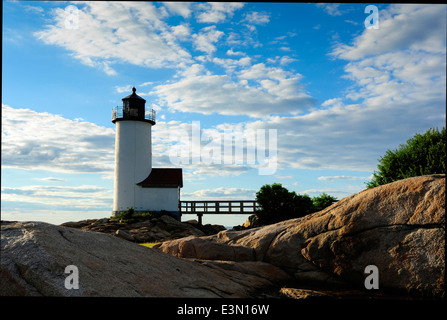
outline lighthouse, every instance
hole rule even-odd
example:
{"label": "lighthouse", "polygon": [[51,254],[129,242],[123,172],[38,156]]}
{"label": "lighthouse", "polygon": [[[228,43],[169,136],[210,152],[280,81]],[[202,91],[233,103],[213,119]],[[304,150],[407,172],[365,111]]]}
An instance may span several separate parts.
{"label": "lighthouse", "polygon": [[181,168],[152,168],[152,128],[156,123],[154,110],[146,110],[145,106],[146,100],[136,94],[136,89],[132,87],[132,94],[122,99],[122,105],[113,109],[112,116],[112,122],[116,125],[115,148],[115,165],[114,188],[113,215],[117,215],[122,212],[131,208],[138,212],[149,212],[167,211],[179,219],[180,215],[179,209],[180,189],[183,185]]}

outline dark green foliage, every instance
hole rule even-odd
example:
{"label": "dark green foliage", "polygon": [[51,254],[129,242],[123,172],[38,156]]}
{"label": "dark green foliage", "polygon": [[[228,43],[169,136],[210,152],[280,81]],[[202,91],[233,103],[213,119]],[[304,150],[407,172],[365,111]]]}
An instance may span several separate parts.
{"label": "dark green foliage", "polygon": [[440,173],[446,173],[446,130],[444,126],[440,133],[437,129],[429,129],[425,134],[417,134],[406,142],[406,144],[401,144],[396,150],[387,150],[385,155],[379,159],[378,170],[373,173],[373,179],[366,184],[368,188],[374,187],[395,181],[411,177]]}
{"label": "dark green foliage", "polygon": [[264,185],[256,194],[256,201],[261,207],[261,209],[256,211],[257,221],[257,225],[266,225],[289,219],[301,217],[314,212],[318,211],[335,202],[336,199],[326,194],[321,195],[312,199],[307,195],[299,195],[294,192],[290,192],[279,183],[275,183],[271,185]]}
{"label": "dark green foliage", "polygon": [[132,208],[129,209],[124,211],[114,217],[111,217],[111,219],[115,219],[120,220],[124,222],[130,220],[130,219],[139,220],[149,220],[154,218],[158,218],[164,215],[167,215],[172,216],[169,211],[163,210],[162,210],[158,212],[149,212],[135,213],[135,210]]}

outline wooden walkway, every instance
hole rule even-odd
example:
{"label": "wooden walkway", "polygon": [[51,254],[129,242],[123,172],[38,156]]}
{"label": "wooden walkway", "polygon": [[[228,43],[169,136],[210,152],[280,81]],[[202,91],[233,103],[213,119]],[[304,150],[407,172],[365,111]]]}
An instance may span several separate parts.
{"label": "wooden walkway", "polygon": [[261,207],[253,200],[232,200],[228,201],[222,200],[217,201],[180,201],[179,207],[180,209],[180,214],[195,214],[198,216],[198,220],[199,224],[202,224],[202,218],[203,214],[254,214],[256,210]]}

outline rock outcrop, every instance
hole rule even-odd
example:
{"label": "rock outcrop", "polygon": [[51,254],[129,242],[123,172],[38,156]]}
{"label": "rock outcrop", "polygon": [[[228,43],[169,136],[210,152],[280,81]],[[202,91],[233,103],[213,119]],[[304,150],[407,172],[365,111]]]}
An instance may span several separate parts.
{"label": "rock outcrop", "polygon": [[[176,258],[161,252],[108,234],[86,231],[39,222],[1,222],[1,232],[0,296],[88,296],[115,297],[225,297],[238,298],[255,297],[258,291],[275,285],[275,281],[288,279],[288,275],[279,268],[263,262],[244,262],[237,265],[231,262],[197,262]],[[65,274],[65,268],[72,265],[78,268],[79,289],[66,289],[65,282],[70,273]]]}
{"label": "rock outcrop", "polygon": [[149,219],[131,219],[124,222],[117,219],[110,219],[106,218],[100,219],[83,220],[78,222],[67,222],[62,224],[62,226],[80,229],[83,230],[99,232],[115,235],[124,239],[138,243],[163,241],[190,236],[204,236],[218,233],[220,231],[225,230],[225,226],[207,224],[202,226],[192,222],[188,223],[180,222],[166,214],[160,217]]}
{"label": "rock outcrop", "polygon": [[[403,180],[366,190],[343,199],[322,211],[304,217],[257,228],[239,231],[225,230],[210,236],[195,235],[163,242],[150,249],[127,240],[135,239],[135,229],[112,229],[108,232],[95,232],[37,222],[1,222],[1,245],[0,295],[93,296],[199,297],[256,297],[263,294],[267,288],[274,288],[284,296],[301,299],[322,299],[356,295],[361,291],[367,298],[372,291],[426,298],[444,298],[445,255],[445,175],[432,175]],[[379,290],[365,290],[365,268],[372,264],[378,268]],[[63,272],[68,265],[75,265],[79,271],[79,289],[65,289],[65,282],[67,275]],[[151,223],[151,231],[156,226]],[[97,220],[96,225],[104,224]]]}
{"label": "rock outcrop", "polygon": [[258,261],[265,262],[280,268],[301,282],[330,284],[343,283],[359,288],[364,286],[366,265],[376,265],[379,271],[380,289],[407,293],[422,297],[444,297],[445,257],[445,175],[431,175],[421,177],[411,178],[363,191],[345,198],[322,211],[298,219],[294,219],[259,228],[237,231],[223,231],[214,236],[202,237],[189,237],[165,242],[154,247],[162,251],[178,257],[212,260],[243,261]]}

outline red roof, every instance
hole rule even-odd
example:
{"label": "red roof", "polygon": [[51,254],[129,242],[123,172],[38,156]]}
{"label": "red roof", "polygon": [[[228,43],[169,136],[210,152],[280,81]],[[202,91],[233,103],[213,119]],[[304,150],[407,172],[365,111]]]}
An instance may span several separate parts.
{"label": "red roof", "polygon": [[172,188],[183,187],[182,174],[182,168],[153,168],[151,172],[148,177],[144,180],[136,184],[144,188]]}

